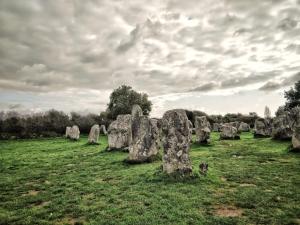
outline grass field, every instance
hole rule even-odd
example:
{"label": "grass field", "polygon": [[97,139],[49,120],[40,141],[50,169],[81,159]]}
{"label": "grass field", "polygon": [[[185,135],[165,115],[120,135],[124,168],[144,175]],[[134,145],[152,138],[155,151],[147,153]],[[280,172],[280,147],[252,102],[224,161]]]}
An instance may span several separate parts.
{"label": "grass field", "polygon": [[34,140],[0,141],[0,224],[146,224],[300,224],[300,154],[287,152],[288,142],[279,142],[268,139],[253,139],[252,134],[246,133],[241,136],[241,140],[233,141],[218,141],[218,133],[213,133],[213,140],[211,145],[205,146],[192,145],[191,151],[194,173],[198,173],[198,164],[203,161],[209,163],[209,171],[206,177],[201,176],[192,180],[184,182],[166,179],[159,173],[161,161],[148,164],[128,165],[122,162],[128,154],[121,152],[104,152],[107,142],[106,137],[101,136],[101,146],[92,146],[86,145],[87,138],[83,136],[79,142],[72,142],[63,138]]}

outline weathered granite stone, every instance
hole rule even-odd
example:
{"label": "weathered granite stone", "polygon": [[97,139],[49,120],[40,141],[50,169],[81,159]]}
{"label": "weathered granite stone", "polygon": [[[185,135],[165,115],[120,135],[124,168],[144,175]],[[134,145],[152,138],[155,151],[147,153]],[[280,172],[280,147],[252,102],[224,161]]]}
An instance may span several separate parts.
{"label": "weathered granite stone", "polygon": [[272,132],[272,130],[271,121],[269,119],[259,118],[257,120],[256,118],[254,129],[254,136],[255,138],[259,138],[270,137]]}
{"label": "weathered granite stone", "polygon": [[191,121],[189,119],[188,123],[189,121],[189,135],[190,143],[194,142],[193,141],[192,139],[193,131],[193,125]]}
{"label": "weathered granite stone", "polygon": [[142,110],[139,105],[133,105],[131,117],[132,119],[131,125],[132,137],[132,141],[129,147],[129,155],[127,161],[131,163],[136,163],[149,162],[155,159],[158,154],[160,142],[159,135],[158,120],[154,119],[150,119],[146,116],[143,116]]}
{"label": "weathered granite stone", "polygon": [[272,128],[272,138],[278,140],[291,140],[293,134],[291,117],[289,113],[290,112],[285,112],[281,114],[280,114],[276,117],[273,119]]}
{"label": "weathered granite stone", "polygon": [[238,129],[239,132],[249,132],[250,130],[250,125],[244,122],[241,122]]}
{"label": "weathered granite stone", "polygon": [[229,124],[236,128],[238,131],[240,123],[237,121],[233,121],[235,122],[230,122]]}
{"label": "weathered granite stone", "polygon": [[295,150],[299,151],[300,149],[300,127],[299,125],[295,127],[294,128],[292,138],[292,146],[293,150]]}
{"label": "weathered granite stone", "polygon": [[66,129],[65,136],[66,138],[70,138],[71,127],[67,126]]}
{"label": "weathered granite stone", "polygon": [[127,152],[132,139],[131,126],[131,115],[127,114],[125,115],[119,115],[116,120],[112,122],[109,126],[108,131],[108,146],[107,150],[109,151],[114,150],[127,150]]}
{"label": "weathered granite stone", "polygon": [[289,111],[289,112],[291,124],[292,129],[295,130],[293,129],[297,127],[300,126],[300,107],[295,107],[293,108]]}
{"label": "weathered granite stone", "polygon": [[96,124],[92,126],[90,130],[90,132],[88,138],[88,143],[91,144],[99,144],[99,141],[100,129],[99,125]]}
{"label": "weathered granite stone", "polygon": [[163,171],[168,174],[180,175],[181,176],[191,175],[192,171],[192,167],[191,162],[189,155],[190,145],[190,140],[189,135],[190,135],[188,118],[185,111],[186,110],[176,109],[174,110],[170,110],[164,113],[162,121],[163,141],[164,152],[163,159]]}
{"label": "weathered granite stone", "polygon": [[105,125],[101,125],[100,128],[100,133],[101,133],[105,135],[107,135],[107,131]]}
{"label": "weathered granite stone", "polygon": [[78,126],[77,125],[73,125],[70,131],[69,139],[70,138],[72,140],[79,140],[80,136],[80,131]]}
{"label": "weathered granite stone", "polygon": [[129,155],[126,161],[130,163],[135,163],[150,162],[156,159],[159,152],[160,144],[159,134],[158,121],[155,119],[150,119],[146,116],[139,113],[139,110],[136,106],[132,111],[132,141],[129,147]]}
{"label": "weathered granite stone", "polygon": [[210,135],[211,131],[210,129],[210,125],[205,115],[200,117],[196,117],[195,120],[196,139],[196,142],[202,144],[200,143],[204,143],[206,144],[210,143]]}
{"label": "weathered granite stone", "polygon": [[238,132],[237,128],[228,123],[224,123],[226,124],[223,124],[221,128],[220,139],[223,140],[231,140],[240,139],[240,136]]}

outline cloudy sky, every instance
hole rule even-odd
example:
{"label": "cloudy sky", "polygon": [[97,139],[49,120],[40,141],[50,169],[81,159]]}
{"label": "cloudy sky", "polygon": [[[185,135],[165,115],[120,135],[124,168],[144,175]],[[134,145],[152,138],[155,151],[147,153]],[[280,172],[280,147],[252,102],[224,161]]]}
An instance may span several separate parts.
{"label": "cloudy sky", "polygon": [[175,108],[198,109],[210,113],[240,112],[245,113],[255,111],[262,115],[265,104],[273,111],[284,102],[283,91],[289,89],[300,77],[300,0],[148,0],[0,0],[0,110],[42,111],[52,108],[67,111],[98,112],[105,109],[111,91],[122,84],[131,85],[134,89],[148,93],[153,103],[153,116],[158,116],[168,109]]}

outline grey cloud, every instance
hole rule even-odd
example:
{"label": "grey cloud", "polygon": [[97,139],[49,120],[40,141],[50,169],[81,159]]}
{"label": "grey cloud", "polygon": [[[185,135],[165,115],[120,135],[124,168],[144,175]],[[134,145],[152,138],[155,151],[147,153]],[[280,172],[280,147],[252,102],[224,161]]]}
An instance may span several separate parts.
{"label": "grey cloud", "polygon": [[210,91],[214,89],[217,89],[215,88],[219,86],[215,83],[211,82],[212,83],[208,83],[195,88],[190,90],[190,92],[201,92]]}
{"label": "grey cloud", "polygon": [[118,52],[124,52],[131,48],[133,46],[134,46],[138,38],[140,27],[138,26],[136,26],[136,28],[130,32],[130,35],[128,39],[127,40],[123,40],[120,44],[117,49]]}
{"label": "grey cloud", "polygon": [[283,87],[290,86],[294,84],[295,82],[300,81],[300,72],[297,73],[289,77],[286,77],[280,81],[279,82],[271,81],[268,82],[261,87],[260,88],[259,90],[266,91],[273,91]]}
{"label": "grey cloud", "polygon": [[14,110],[22,108],[24,106],[21,104],[11,104],[8,106],[9,110]]}
{"label": "grey cloud", "polygon": [[135,89],[147,92],[154,96],[169,93],[176,93],[192,90],[200,92],[234,88],[264,82],[275,85],[274,78],[288,79],[285,74],[294,73],[300,66],[298,39],[300,34],[299,19],[300,6],[293,0],[280,1],[268,0],[231,0],[203,1],[193,0],[189,1],[171,0],[164,1],[156,0],[148,2],[138,0],[128,1],[100,1],[94,0],[55,1],[34,0],[28,1],[14,0],[1,0],[0,8],[0,91],[5,90],[40,93],[46,96],[58,90],[80,92],[80,90],[103,91],[110,91],[117,86],[123,84],[132,85]]}
{"label": "grey cloud", "polygon": [[252,74],[248,76],[242,77],[244,76],[240,75],[235,78],[228,79],[223,81],[219,83],[213,82],[207,83],[195,88],[191,89],[190,91],[194,92],[194,91],[198,92],[209,91],[216,89],[225,89],[238,87],[247,85],[252,84],[259,83],[266,80],[270,79],[271,77],[275,78],[275,77],[280,75],[281,71],[271,71],[263,74],[257,75],[259,74]]}

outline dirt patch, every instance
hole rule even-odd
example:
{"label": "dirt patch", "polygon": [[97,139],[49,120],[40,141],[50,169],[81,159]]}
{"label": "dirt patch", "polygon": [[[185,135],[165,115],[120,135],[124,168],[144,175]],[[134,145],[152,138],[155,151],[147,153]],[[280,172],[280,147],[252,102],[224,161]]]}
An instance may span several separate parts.
{"label": "dirt patch", "polygon": [[40,192],[36,190],[31,190],[25,194],[21,195],[24,196],[35,196]]}
{"label": "dirt patch", "polygon": [[228,180],[224,177],[221,177],[221,181],[226,182]]}
{"label": "dirt patch", "polygon": [[96,178],[95,181],[97,183],[104,183],[105,181],[101,178]]}
{"label": "dirt patch", "polygon": [[44,202],[38,202],[38,203],[33,205],[34,207],[41,208],[49,205],[50,203],[50,201],[46,201]]}
{"label": "dirt patch", "polygon": [[46,180],[44,183],[48,185],[52,184],[51,183],[50,181]]}
{"label": "dirt patch", "polygon": [[84,201],[86,201],[91,200],[95,198],[95,195],[92,193],[88,194],[82,196],[84,197],[82,197]]}
{"label": "dirt patch", "polygon": [[214,192],[214,196],[217,197],[221,197],[225,195],[224,191],[223,193],[224,189],[218,189]]}
{"label": "dirt patch", "polygon": [[221,217],[238,217],[242,216],[243,210],[234,206],[217,206],[215,209],[215,210],[214,214]]}
{"label": "dirt patch", "polygon": [[243,183],[239,185],[241,186],[239,187],[256,187],[256,185],[255,184],[247,183]]}
{"label": "dirt patch", "polygon": [[82,225],[86,223],[86,221],[84,219],[80,218],[64,217],[66,218],[63,218],[55,223],[55,225],[67,225],[65,224],[72,225]]}

